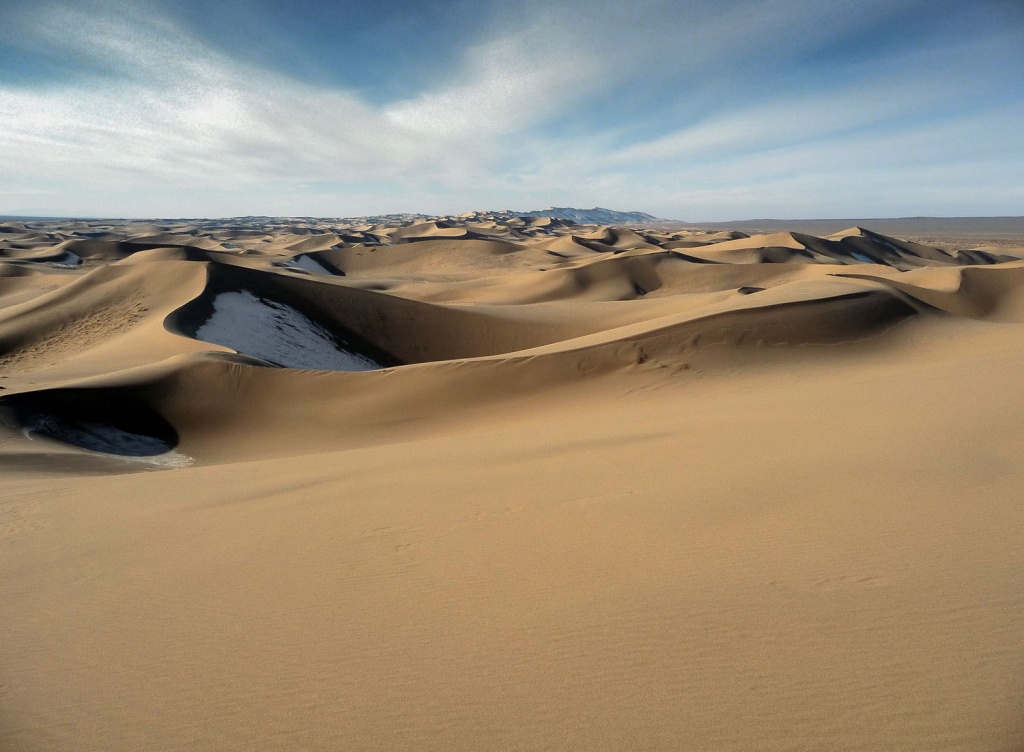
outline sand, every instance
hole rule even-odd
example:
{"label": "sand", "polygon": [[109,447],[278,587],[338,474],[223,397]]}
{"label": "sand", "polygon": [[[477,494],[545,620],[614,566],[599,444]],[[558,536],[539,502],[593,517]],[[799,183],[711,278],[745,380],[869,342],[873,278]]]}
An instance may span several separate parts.
{"label": "sand", "polygon": [[1024,246],[1007,237],[991,247],[932,246],[855,227],[819,235],[602,227],[480,213],[393,225],[257,218],[198,222],[0,222],[0,748],[6,750],[541,750],[846,750],[1024,750],[1024,357]]}

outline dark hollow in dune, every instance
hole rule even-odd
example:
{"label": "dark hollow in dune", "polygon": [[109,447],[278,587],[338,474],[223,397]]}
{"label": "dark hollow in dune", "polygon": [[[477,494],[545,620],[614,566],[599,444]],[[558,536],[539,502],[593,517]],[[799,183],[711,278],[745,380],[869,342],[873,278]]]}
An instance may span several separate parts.
{"label": "dark hollow in dune", "polygon": [[336,303],[352,293],[346,289],[325,288],[321,283],[300,278],[295,280],[264,272],[237,267],[215,264],[208,267],[208,283],[203,293],[171,314],[165,322],[171,330],[197,339],[222,345],[275,366],[321,370],[354,371],[374,370],[399,365],[401,361],[341,322],[344,317],[344,307]]}
{"label": "dark hollow in dune", "polygon": [[0,401],[0,405],[11,410],[17,422],[28,434],[47,438],[94,452],[131,457],[148,457],[162,454],[175,449],[179,440],[177,432],[163,417],[147,404],[126,393],[110,390],[86,389],[59,389],[9,396]]}

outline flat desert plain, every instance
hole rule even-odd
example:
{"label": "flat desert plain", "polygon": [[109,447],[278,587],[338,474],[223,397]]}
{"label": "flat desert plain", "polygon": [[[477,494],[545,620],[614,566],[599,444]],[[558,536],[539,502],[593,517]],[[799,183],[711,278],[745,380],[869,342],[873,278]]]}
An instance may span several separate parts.
{"label": "flat desert plain", "polygon": [[395,223],[256,218],[192,222],[6,221],[0,232],[0,749],[32,750],[1024,750],[1024,242],[931,246],[855,227],[829,235],[582,226],[552,219],[477,214]]}

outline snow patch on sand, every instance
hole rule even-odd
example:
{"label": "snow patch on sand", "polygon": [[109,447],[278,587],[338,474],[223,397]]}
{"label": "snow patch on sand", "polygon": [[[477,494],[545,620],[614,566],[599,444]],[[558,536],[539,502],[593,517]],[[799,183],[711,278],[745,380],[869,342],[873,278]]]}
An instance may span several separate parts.
{"label": "snow patch on sand", "polygon": [[50,262],[50,266],[54,268],[71,269],[76,268],[83,263],[83,259],[78,255],[70,251],[66,251],[59,259]]}
{"label": "snow patch on sand", "polygon": [[276,302],[260,298],[246,290],[218,294],[213,301],[214,313],[196,332],[196,337],[204,341],[229,347],[241,353],[284,367],[315,370],[366,371],[384,367],[370,358],[343,347],[329,331],[293,308]]}
{"label": "snow patch on sand", "polygon": [[298,267],[317,274],[332,275],[336,274],[308,255],[303,254],[295,257],[292,262]]}
{"label": "snow patch on sand", "polygon": [[92,452],[116,456],[126,461],[137,462],[156,468],[172,468],[185,467],[193,464],[193,458],[175,451],[172,444],[158,437],[131,432],[107,423],[67,419],[54,415],[35,413],[22,428],[23,435],[31,440],[37,437],[58,441]]}
{"label": "snow patch on sand", "polygon": [[194,459],[187,455],[173,451],[154,456],[140,457],[124,457],[130,462],[143,464],[154,469],[167,469],[182,468],[190,466],[194,463]]}
{"label": "snow patch on sand", "polygon": [[306,254],[302,254],[284,262],[276,262],[276,265],[281,267],[298,270],[299,269],[320,275],[338,276],[338,273],[329,269]]}

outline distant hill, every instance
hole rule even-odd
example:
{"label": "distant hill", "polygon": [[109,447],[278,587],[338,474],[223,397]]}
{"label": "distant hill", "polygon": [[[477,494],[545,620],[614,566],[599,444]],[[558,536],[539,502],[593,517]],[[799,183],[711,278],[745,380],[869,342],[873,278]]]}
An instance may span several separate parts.
{"label": "distant hill", "polygon": [[569,207],[550,207],[545,209],[521,212],[509,212],[513,215],[524,217],[549,217],[569,220],[579,224],[622,225],[651,222],[666,221],[644,212],[634,211],[623,212],[600,207],[596,207],[589,209],[581,209]]}
{"label": "distant hill", "polygon": [[[586,209],[570,207],[549,207],[541,210],[521,211],[504,210],[496,211],[473,211],[451,217],[416,213],[396,213],[342,218],[346,221],[358,221],[370,224],[383,223],[409,223],[439,219],[498,219],[512,217],[548,217],[585,225],[627,225],[676,222],[638,211],[618,211],[601,207]],[[236,224],[261,225],[285,220],[314,219],[297,217],[250,216],[218,218],[222,222]],[[50,216],[12,216],[0,215],[0,221],[52,221],[73,218]],[[96,219],[80,217],[76,219]]]}
{"label": "distant hill", "polygon": [[741,230],[749,234],[770,233],[784,231],[792,231],[821,236],[833,234],[853,226],[864,227],[881,234],[905,238],[942,238],[956,236],[977,239],[995,238],[1019,241],[1024,240],[1024,217],[914,217],[892,218],[784,219],[752,219],[721,222],[688,222],[689,227],[712,230]]}

